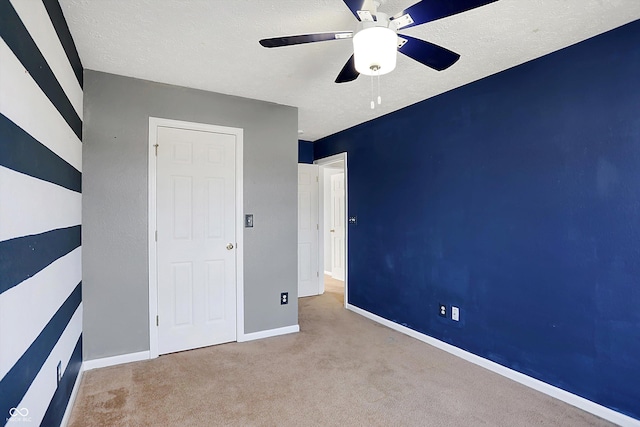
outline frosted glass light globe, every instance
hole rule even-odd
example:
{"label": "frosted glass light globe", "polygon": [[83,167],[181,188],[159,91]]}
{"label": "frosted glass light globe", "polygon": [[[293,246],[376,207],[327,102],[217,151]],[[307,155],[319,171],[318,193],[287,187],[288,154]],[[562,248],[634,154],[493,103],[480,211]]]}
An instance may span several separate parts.
{"label": "frosted glass light globe", "polygon": [[382,75],[391,72],[396,67],[397,45],[397,34],[392,30],[385,27],[370,27],[362,30],[355,34],[353,38],[355,68],[360,74],[369,75]]}

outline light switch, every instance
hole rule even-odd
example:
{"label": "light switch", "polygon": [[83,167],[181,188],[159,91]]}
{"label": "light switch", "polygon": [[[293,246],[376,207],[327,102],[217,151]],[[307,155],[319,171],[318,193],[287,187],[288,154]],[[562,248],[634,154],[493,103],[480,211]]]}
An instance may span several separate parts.
{"label": "light switch", "polygon": [[253,228],[254,220],[253,218],[253,214],[245,214],[245,228]]}
{"label": "light switch", "polygon": [[452,320],[457,321],[459,321],[459,308],[455,306],[452,306],[451,311],[451,316]]}

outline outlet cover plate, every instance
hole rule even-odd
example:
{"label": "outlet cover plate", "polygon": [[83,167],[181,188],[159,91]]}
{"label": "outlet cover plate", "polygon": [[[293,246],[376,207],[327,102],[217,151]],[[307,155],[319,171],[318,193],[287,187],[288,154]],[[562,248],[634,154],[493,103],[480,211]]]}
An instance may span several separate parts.
{"label": "outlet cover plate", "polygon": [[447,314],[446,305],[442,304],[439,304],[439,315],[446,318],[447,316]]}
{"label": "outlet cover plate", "polygon": [[282,294],[281,292],[280,301],[281,305],[285,305],[288,304],[288,292],[283,292]]}

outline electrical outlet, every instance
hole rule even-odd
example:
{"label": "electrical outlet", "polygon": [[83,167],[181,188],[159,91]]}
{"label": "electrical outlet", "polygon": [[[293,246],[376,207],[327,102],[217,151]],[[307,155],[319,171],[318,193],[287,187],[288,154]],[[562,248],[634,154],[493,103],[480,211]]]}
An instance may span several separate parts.
{"label": "electrical outlet", "polygon": [[59,362],[57,365],[57,384],[58,386],[61,381],[62,377],[62,368],[61,361],[59,361]]}
{"label": "electrical outlet", "polygon": [[439,304],[439,315],[442,317],[447,317],[446,307],[447,306],[443,304]]}
{"label": "electrical outlet", "polygon": [[454,306],[452,306],[451,309],[451,316],[452,320],[457,321],[459,321],[459,308]]}
{"label": "electrical outlet", "polygon": [[288,303],[288,292],[283,292],[282,294],[281,292],[280,301],[281,305],[289,304]]}

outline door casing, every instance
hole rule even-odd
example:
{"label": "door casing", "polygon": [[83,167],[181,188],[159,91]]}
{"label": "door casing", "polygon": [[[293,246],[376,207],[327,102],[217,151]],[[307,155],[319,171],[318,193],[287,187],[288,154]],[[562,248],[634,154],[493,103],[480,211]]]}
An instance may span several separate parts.
{"label": "door casing", "polygon": [[149,357],[154,358],[158,357],[158,330],[156,324],[158,312],[158,291],[156,233],[156,202],[157,194],[156,175],[157,171],[156,154],[157,128],[161,126],[200,131],[234,134],[236,138],[236,255],[236,329],[237,341],[244,341],[244,307],[243,254],[244,250],[243,233],[243,129],[230,127],[159,118],[150,117],[149,122],[148,169],[149,173],[148,180],[148,213],[149,277],[149,342],[150,346]]}
{"label": "door casing", "polygon": [[[318,252],[319,248],[319,219],[318,204],[320,195],[319,192],[319,166],[311,164],[298,164],[298,270],[297,274],[298,280],[298,298],[321,294],[320,283],[320,277],[319,273],[320,269]],[[303,264],[300,250],[302,244],[307,244],[310,248],[308,259],[310,268],[308,270],[310,276],[308,280],[303,281],[302,276],[302,268]],[[310,197],[307,215],[303,216],[301,193],[302,189],[306,190]],[[310,179],[307,185],[301,183],[301,176],[307,175]],[[301,224],[301,220],[308,219],[308,227],[306,230]]]}

